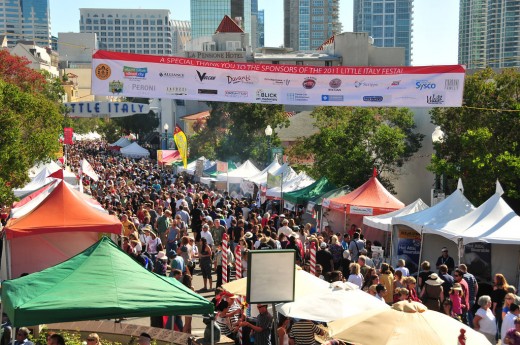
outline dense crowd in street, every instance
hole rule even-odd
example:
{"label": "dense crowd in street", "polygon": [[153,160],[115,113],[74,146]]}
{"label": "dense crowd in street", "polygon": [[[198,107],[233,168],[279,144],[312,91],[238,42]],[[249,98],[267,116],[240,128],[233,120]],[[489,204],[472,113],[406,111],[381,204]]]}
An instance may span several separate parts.
{"label": "dense crowd in street", "polygon": [[[281,214],[270,206],[256,204],[253,200],[232,198],[227,192],[215,190],[195,182],[192,176],[184,174],[176,175],[169,169],[162,169],[148,159],[135,160],[115,154],[101,141],[79,142],[72,146],[68,156],[68,163],[72,171],[78,171],[82,159],[86,158],[100,178],[97,182],[88,177],[83,177],[84,191],[98,201],[107,211],[120,219],[123,229],[119,241],[123,250],[145,268],[158,274],[175,278],[193,290],[193,275],[202,274],[204,286],[196,292],[215,291],[216,322],[221,333],[238,341],[239,327],[247,335],[242,342],[263,345],[274,343],[273,336],[278,336],[280,345],[296,344],[301,345],[314,344],[314,334],[324,334],[324,328],[310,320],[291,320],[281,315],[277,326],[273,327],[273,318],[266,305],[256,305],[259,313],[255,323],[245,316],[244,307],[236,296],[222,291],[224,269],[229,277],[234,273],[234,253],[241,255],[242,276],[247,276],[248,251],[272,249],[294,249],[297,262],[303,270],[310,272],[310,250],[313,243],[316,250],[315,276],[332,283],[338,281],[349,282],[388,305],[401,301],[419,301],[430,309],[450,316],[484,334],[493,345],[500,338],[503,344],[520,344],[520,297],[501,273],[494,275],[493,290],[483,294],[476,279],[464,264],[457,267],[446,248],[439,248],[441,252],[435,266],[424,260],[417,278],[411,275],[403,259],[394,267],[384,262],[377,267],[372,259],[371,242],[365,238],[362,230],[354,224],[344,233],[334,233],[328,225],[319,230],[310,224],[303,224],[298,216],[291,212]],[[176,330],[191,333],[191,316],[177,316],[173,319]],[[222,242],[225,235],[230,240],[227,255],[228,267],[223,267],[223,251]],[[163,327],[162,318],[152,318],[152,326]],[[30,345],[20,341],[14,345]]]}

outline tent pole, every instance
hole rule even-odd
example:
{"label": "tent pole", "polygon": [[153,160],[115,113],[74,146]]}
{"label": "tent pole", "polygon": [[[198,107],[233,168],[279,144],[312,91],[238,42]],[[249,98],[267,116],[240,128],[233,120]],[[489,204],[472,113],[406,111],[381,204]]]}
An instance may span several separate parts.
{"label": "tent pole", "polygon": [[211,345],[214,345],[215,344],[214,337],[214,315],[211,315],[210,318],[211,322],[210,320],[211,334]]}
{"label": "tent pole", "polygon": [[[169,344],[174,345],[174,339],[175,333],[174,335],[175,331],[174,332],[175,324],[175,316],[172,315],[171,318],[171,330],[172,332],[171,343]],[[182,330],[181,331],[182,333]]]}
{"label": "tent pole", "polygon": [[395,225],[391,225],[390,230],[390,242],[389,246],[390,246],[389,250],[390,264],[392,266],[396,266],[394,265],[393,254],[394,256],[393,241],[394,237],[393,234],[395,227]]}
{"label": "tent pole", "polygon": [[7,253],[5,254],[6,256],[6,266],[7,279],[12,279],[11,256],[11,242],[10,240],[8,241],[5,235],[4,238],[4,239],[6,243],[6,249]]}
{"label": "tent pole", "polygon": [[[273,319],[272,327],[277,327],[278,322],[277,311],[275,305],[275,303],[272,303]],[[283,344],[279,344],[279,339],[277,335],[277,332],[275,332],[274,343],[274,345],[281,345]]]}
{"label": "tent pole", "polygon": [[[421,226],[420,238],[421,236],[421,241],[419,257],[418,268],[417,277],[419,277],[419,275],[421,268],[421,264],[423,248],[424,236],[422,227]],[[419,291],[416,292],[420,293],[420,291],[419,284],[416,285],[416,291],[419,287]]]}

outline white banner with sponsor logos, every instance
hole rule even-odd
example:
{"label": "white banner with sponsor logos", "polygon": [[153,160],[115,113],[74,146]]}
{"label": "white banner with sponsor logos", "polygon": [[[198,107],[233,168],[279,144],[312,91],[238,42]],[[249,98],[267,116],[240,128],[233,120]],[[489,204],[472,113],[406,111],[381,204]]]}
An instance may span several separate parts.
{"label": "white banner with sponsor logos", "polygon": [[276,104],[311,105],[423,107],[460,107],[462,103],[465,68],[461,65],[414,67],[338,66],[313,66],[222,62],[209,61],[180,57],[145,55],[112,52],[98,50],[93,56],[92,91],[96,95],[160,98],[212,101]]}

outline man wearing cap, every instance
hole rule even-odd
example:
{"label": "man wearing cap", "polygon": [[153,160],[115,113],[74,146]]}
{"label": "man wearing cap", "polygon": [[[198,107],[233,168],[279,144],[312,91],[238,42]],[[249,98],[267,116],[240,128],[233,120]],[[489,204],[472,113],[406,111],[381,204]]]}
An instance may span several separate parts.
{"label": "man wearing cap", "polygon": [[283,219],[281,222],[282,226],[278,229],[278,233],[277,231],[278,236],[283,233],[288,239],[290,235],[291,235],[293,231],[288,225],[289,221],[287,219],[283,218]]}
{"label": "man wearing cap", "polygon": [[186,273],[186,266],[184,260],[182,256],[178,255],[176,251],[171,251],[167,254],[171,261],[171,266],[170,277],[173,277],[173,273],[176,269],[181,271],[183,275],[184,274]]}
{"label": "man wearing cap", "polygon": [[316,256],[316,262],[321,265],[322,265],[323,269],[323,275],[326,277],[327,273],[331,272],[334,266],[333,265],[333,257],[331,253],[327,249],[327,245],[325,242],[321,242],[320,246],[320,250],[317,251]]}
{"label": "man wearing cap", "polygon": [[440,265],[446,265],[448,268],[448,274],[452,275],[451,274],[455,267],[454,259],[448,255],[448,249],[444,246],[441,250],[441,255],[437,260],[436,264],[436,268],[439,269]]}

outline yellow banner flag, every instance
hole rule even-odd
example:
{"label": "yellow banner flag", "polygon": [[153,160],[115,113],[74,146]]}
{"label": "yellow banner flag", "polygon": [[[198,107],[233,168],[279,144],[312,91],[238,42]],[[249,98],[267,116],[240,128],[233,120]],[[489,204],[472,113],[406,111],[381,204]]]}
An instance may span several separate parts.
{"label": "yellow banner flag", "polygon": [[186,135],[178,125],[176,125],[173,136],[178,150],[181,157],[183,161],[183,164],[184,168],[187,168],[187,161],[188,147]]}

